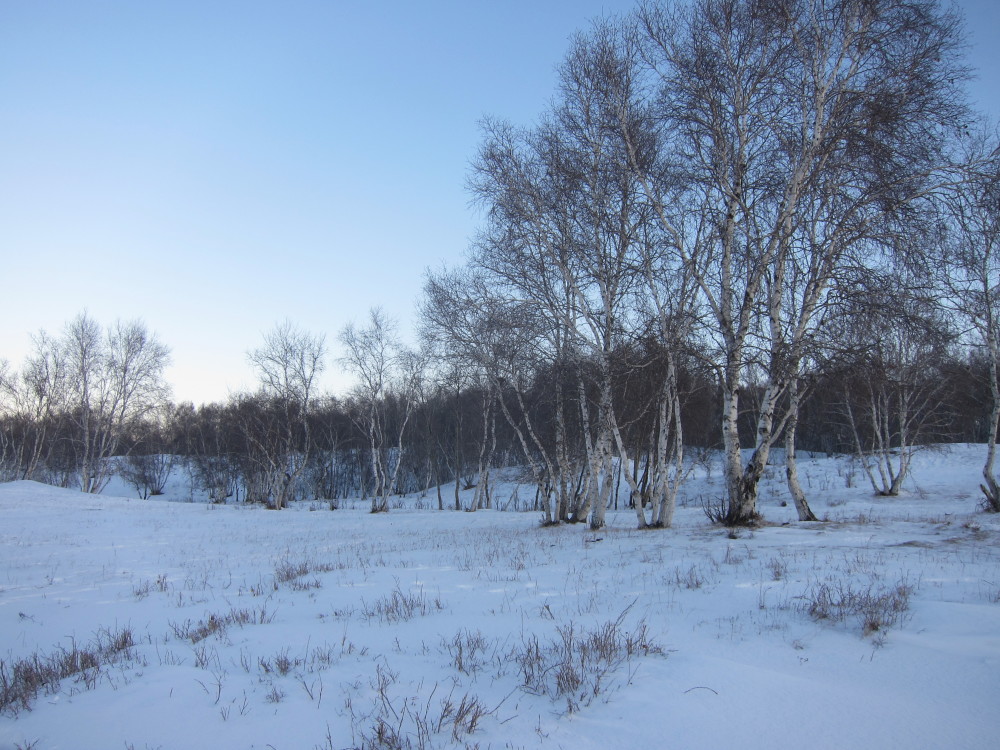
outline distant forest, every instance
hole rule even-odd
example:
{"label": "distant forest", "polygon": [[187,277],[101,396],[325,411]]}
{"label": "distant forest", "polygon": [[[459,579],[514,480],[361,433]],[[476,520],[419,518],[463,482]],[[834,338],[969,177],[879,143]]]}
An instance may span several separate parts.
{"label": "distant forest", "polygon": [[[369,498],[374,512],[385,511],[393,494],[436,488],[438,508],[491,507],[494,471],[517,466],[536,487],[534,502],[546,523],[584,521],[599,529],[612,502],[632,506],[640,527],[669,527],[678,494],[693,465],[721,452],[727,489],[709,515],[730,526],[758,523],[757,486],[768,462],[782,462],[798,518],[816,520],[797,475],[797,451],[853,453],[876,494],[897,495],[918,447],[952,441],[984,443],[983,507],[1000,512],[1000,487],[993,463],[1000,409],[1000,263],[993,254],[1000,216],[1000,135],[966,101],[963,21],[951,5],[932,0],[696,0],[645,4],[627,17],[599,21],[573,38],[550,105],[531,125],[486,119],[468,185],[485,218],[464,266],[426,274],[418,346],[403,346],[390,319],[375,307],[363,325],[346,326],[329,348],[324,336],[279,323],[247,357],[261,387],[213,405],[173,404],[162,376],[170,351],[137,321],[103,326],[83,313],[57,335],[39,334],[24,365],[0,370],[0,472],[4,479],[33,479],[98,493],[117,471],[145,495],[159,492],[173,463],[181,460],[195,483],[217,503],[232,499],[280,508],[295,499]],[[358,382],[343,398],[316,392],[315,377],[336,359]],[[458,495],[462,487],[476,490],[470,505]]]}

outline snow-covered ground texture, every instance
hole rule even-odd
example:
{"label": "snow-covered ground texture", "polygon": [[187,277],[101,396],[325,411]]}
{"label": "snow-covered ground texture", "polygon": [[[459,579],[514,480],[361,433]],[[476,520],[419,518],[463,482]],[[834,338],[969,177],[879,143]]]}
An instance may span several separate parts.
{"label": "snow-covered ground texture", "polygon": [[[690,480],[672,530],[638,532],[632,511],[610,512],[608,528],[596,534],[581,526],[541,528],[535,513],[437,511],[435,495],[409,499],[385,515],[307,504],[283,510],[90,496],[27,482],[0,485],[0,659],[3,663],[0,749],[75,750],[170,748],[567,748],[995,748],[1000,725],[1000,518],[978,512],[977,487],[982,445],[921,453],[901,498],[875,498],[844,458],[803,460],[800,473],[821,522],[800,524],[784,501],[780,466],[770,471],[761,495],[765,526],[733,535],[708,523],[699,500],[722,492],[718,469]],[[497,500],[513,496],[514,484],[498,487]]]}

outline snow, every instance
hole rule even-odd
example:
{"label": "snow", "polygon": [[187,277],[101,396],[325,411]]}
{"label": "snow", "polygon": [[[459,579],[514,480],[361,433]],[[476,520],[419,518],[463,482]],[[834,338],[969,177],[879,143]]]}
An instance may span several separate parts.
{"label": "snow", "polygon": [[[844,457],[804,459],[799,472],[820,523],[798,523],[782,489],[780,466],[769,471],[761,495],[767,526],[734,535],[708,524],[699,501],[722,492],[719,468],[690,480],[672,530],[638,532],[630,509],[608,512],[609,527],[596,534],[581,526],[540,527],[535,513],[437,511],[435,496],[406,498],[388,514],[370,515],[363,501],[334,511],[306,502],[277,513],[256,507],[182,502],[189,493],[178,479],[165,501],[128,499],[123,484],[108,490],[124,497],[90,496],[25,481],[0,485],[0,656],[9,683],[14,662],[34,656],[41,659],[130,630],[134,646],[37,694],[28,708],[15,704],[0,713],[0,749],[233,748],[473,747],[502,748],[727,747],[893,748],[994,747],[1000,724],[1000,518],[978,511],[977,487],[982,445],[919,453],[911,480],[900,498],[876,498]],[[859,615],[818,619],[807,611],[824,584],[830,592],[877,595],[909,590],[909,608],[893,622],[867,633]],[[571,629],[576,644],[598,632],[633,641],[633,650],[577,670],[581,685],[560,692],[558,648]],[[533,683],[524,676],[533,643],[540,649]],[[463,698],[484,715],[455,720]],[[513,496],[509,482],[495,490],[498,499]]]}

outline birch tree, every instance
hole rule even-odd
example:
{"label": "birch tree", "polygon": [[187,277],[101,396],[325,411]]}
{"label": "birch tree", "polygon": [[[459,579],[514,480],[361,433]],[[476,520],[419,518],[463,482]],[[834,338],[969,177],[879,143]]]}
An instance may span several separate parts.
{"label": "birch tree", "polygon": [[[648,5],[639,14],[640,29],[647,39],[646,58],[659,86],[654,125],[670,157],[667,163],[643,164],[640,127],[622,123],[632,146],[632,161],[682,264],[692,272],[708,322],[703,334],[715,343],[717,371],[722,397],[728,504],[725,521],[731,524],[755,523],[757,487],[782,422],[779,406],[800,366],[804,344],[816,327],[825,294],[849,260],[844,256],[857,236],[878,235],[912,200],[926,192],[945,161],[941,145],[966,116],[958,86],[966,75],[957,58],[962,42],[958,17],[931,0],[699,0],[687,7]],[[742,391],[752,370],[763,373],[763,390],[750,459],[744,465],[737,426]],[[804,271],[798,290],[790,290],[790,273]]]}
{"label": "birch tree", "polygon": [[853,313],[848,329],[839,334],[840,344],[855,354],[848,362],[843,384],[844,413],[854,444],[855,454],[874,492],[882,496],[899,496],[917,450],[941,437],[939,427],[944,422],[942,411],[948,385],[940,367],[947,359],[950,334],[929,300],[914,298],[904,284],[904,290],[895,294],[887,290],[882,294],[883,304],[863,303]]}
{"label": "birch tree", "polygon": [[571,503],[567,453],[564,449],[566,430],[564,416],[557,403],[554,447],[542,439],[534,411],[526,402],[526,391],[535,374],[543,365],[551,362],[544,332],[547,325],[533,302],[504,297],[486,277],[483,269],[465,268],[428,274],[421,311],[425,335],[462,366],[474,368],[480,371],[494,393],[494,403],[515,434],[536,485],[541,501],[544,525],[568,520]]}
{"label": "birch tree", "polygon": [[[626,146],[618,126],[621,110],[632,98],[637,51],[613,24],[601,24],[575,40],[561,68],[559,97],[540,127],[519,131],[500,123],[491,123],[477,166],[476,193],[487,205],[503,239],[474,260],[510,284],[512,293],[536,303],[550,321],[551,343],[556,362],[566,364],[577,381],[575,399],[580,419],[587,480],[582,515],[589,509],[591,528],[601,529],[614,481],[613,459],[616,448],[621,462],[629,461],[614,412],[612,373],[614,353],[632,331],[639,272],[640,245],[649,222],[640,186],[628,164]],[[564,424],[565,396],[558,391],[562,381],[556,383],[557,424]],[[527,277],[514,270],[526,266],[533,270]],[[595,392],[593,405],[588,391]]]}
{"label": "birch tree", "polygon": [[[573,284],[569,274],[573,244],[573,208],[569,191],[570,175],[556,166],[563,149],[554,123],[532,129],[517,128],[503,121],[489,121],[484,124],[485,138],[474,167],[471,189],[488,211],[488,224],[476,242],[471,263],[483,274],[494,295],[503,301],[509,312],[531,308],[536,324],[524,330],[534,334],[535,362],[544,362],[553,376],[548,385],[554,408],[552,425],[554,444],[550,453],[542,448],[537,429],[530,427],[528,433],[546,464],[546,480],[552,483],[556,501],[555,515],[558,520],[579,520],[587,511],[575,502],[574,484],[580,459],[578,447],[572,444],[569,427],[572,397],[566,374],[574,369],[576,314]],[[520,399],[524,394],[523,382],[513,384],[512,395]],[[523,403],[518,404],[521,420],[529,417]]]}
{"label": "birch tree", "polygon": [[8,371],[0,380],[0,392],[3,396],[7,418],[11,428],[5,448],[9,464],[7,470],[12,478],[27,480],[42,476],[53,449],[52,444],[66,419],[68,391],[65,357],[57,341],[44,331],[40,331],[33,339],[33,349],[19,372]]}
{"label": "birch tree", "polygon": [[67,388],[67,404],[76,475],[81,492],[99,493],[110,479],[114,467],[108,459],[115,455],[129,426],[166,400],[169,391],[162,374],[169,361],[169,349],[157,340],[140,321],[116,322],[106,331],[85,312],[67,325],[61,338],[55,342],[64,365]]}
{"label": "birch tree", "polygon": [[310,417],[315,396],[316,380],[324,369],[325,343],[323,336],[309,334],[284,321],[265,334],[263,345],[251,351],[247,357],[259,377],[262,399],[271,403],[246,410],[258,423],[246,431],[248,438],[257,441],[255,454],[260,458],[269,507],[282,509],[294,494],[297,485],[308,464],[313,443],[311,434]]}
{"label": "birch tree", "polygon": [[[345,369],[356,376],[358,381],[352,393],[357,421],[367,436],[372,484],[371,513],[377,513],[389,511],[389,497],[395,492],[397,478],[402,461],[403,439],[414,408],[425,363],[418,353],[406,350],[397,336],[396,323],[379,308],[371,308],[367,327],[362,328],[352,323],[341,330],[340,339],[344,352],[341,362]],[[400,407],[397,414],[391,414],[389,407],[393,401]]]}
{"label": "birch tree", "polygon": [[971,335],[970,343],[985,353],[991,399],[987,425],[986,453],[981,488],[986,509],[1000,513],[1000,485],[995,468],[1000,410],[1000,148],[996,132],[986,127],[972,133],[966,143],[966,160],[965,179],[945,197],[942,218],[944,227],[938,257],[943,306],[958,319],[964,321]]}

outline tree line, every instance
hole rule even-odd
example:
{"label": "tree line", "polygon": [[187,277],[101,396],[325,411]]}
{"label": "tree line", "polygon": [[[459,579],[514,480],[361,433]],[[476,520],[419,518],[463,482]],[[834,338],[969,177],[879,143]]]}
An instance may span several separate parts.
{"label": "tree line", "polygon": [[[468,182],[484,219],[463,267],[428,272],[420,307],[421,345],[407,349],[379,309],[339,334],[340,363],[357,378],[354,390],[340,399],[314,391],[327,354],[325,339],[279,324],[248,357],[260,380],[259,391],[200,407],[159,405],[165,348],[146,339],[154,376],[116,400],[122,345],[118,323],[93,347],[102,375],[80,367],[82,315],[59,340],[42,334],[23,370],[4,377],[3,472],[99,489],[112,462],[126,469],[185,455],[202,485],[217,500],[236,494],[280,508],[291,498],[365,496],[382,512],[394,493],[437,487],[438,507],[460,507],[459,487],[475,488],[472,509],[494,503],[492,471],[521,466],[537,488],[532,502],[548,523],[585,520],[598,529],[624,486],[640,527],[669,526],[682,484],[706,450],[722,450],[726,493],[710,514],[725,524],[756,524],[758,484],[777,446],[799,520],[815,519],[797,474],[798,450],[851,451],[876,493],[897,495],[916,447],[933,441],[984,441],[983,497],[987,508],[1000,511],[1000,491],[994,465],[1000,398],[996,263],[993,253],[1000,202],[1000,141],[966,101],[963,20],[938,0],[667,0],[647,3],[625,17],[601,20],[574,38],[560,68],[552,103],[531,125],[487,118]],[[446,501],[440,488],[453,482],[455,495]]]}
{"label": "tree line", "polygon": [[[168,351],[137,323],[115,324],[100,341],[116,340],[119,329],[143,330],[137,340],[150,344],[145,375],[158,372],[122,409],[119,396],[108,397],[109,384],[125,382],[100,369],[87,375],[92,392],[106,394],[85,403],[77,371],[67,369],[66,344],[79,341],[78,330],[102,330],[86,314],[69,323],[62,338],[41,335],[20,373],[6,370],[0,437],[2,480],[29,479],[100,493],[115,472],[145,497],[162,493],[171,474],[184,476],[192,494],[217,502],[256,502],[278,509],[291,500],[319,501],[335,509],[343,498],[370,498],[373,511],[387,510],[392,495],[423,492],[438,509],[508,508],[512,498],[494,494],[497,470],[519,471],[561,451],[567,472],[560,508],[545,506],[558,489],[552,477],[540,472],[533,497],[519,498],[515,508],[558,513],[556,521],[583,521],[588,516],[585,420],[582,415],[598,407],[598,390],[573,370],[535,367],[521,386],[495,386],[464,367],[425,366],[417,380],[406,380],[395,362],[384,367],[382,389],[373,395],[360,388],[344,398],[306,394],[322,365],[324,341],[283,323],[264,336],[265,345],[247,356],[262,365],[259,390],[233,395],[225,402],[199,405],[168,402],[162,375]],[[614,462],[614,493],[608,503],[625,507],[651,503],[661,456],[662,385],[670,364],[652,340],[615,353],[612,378],[613,399],[623,420],[622,439],[632,463]],[[933,396],[916,412],[905,449],[947,441],[984,442],[990,436],[984,406],[990,403],[988,362],[954,357],[959,349],[946,349],[897,386]],[[885,381],[869,379],[870,369],[832,368],[811,386],[798,425],[800,447],[811,452],[860,454],[895,461],[901,443],[890,436],[887,451],[877,452],[878,428],[870,413],[870,394]],[[719,388],[710,369],[691,354],[681,357],[675,371],[689,469],[721,449]],[[744,445],[752,441],[762,386],[748,386],[748,399],[739,426]],[[538,443],[525,451],[525,436],[530,429]],[[101,367],[110,368],[121,358],[107,358]],[[377,311],[372,318],[389,325]]]}

